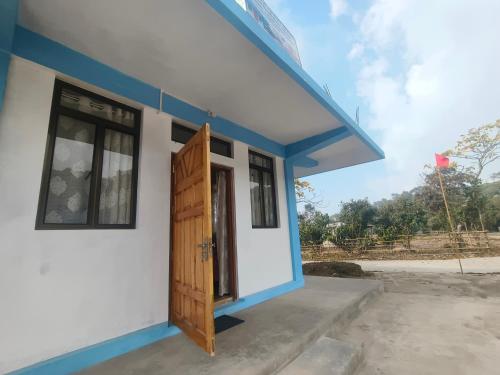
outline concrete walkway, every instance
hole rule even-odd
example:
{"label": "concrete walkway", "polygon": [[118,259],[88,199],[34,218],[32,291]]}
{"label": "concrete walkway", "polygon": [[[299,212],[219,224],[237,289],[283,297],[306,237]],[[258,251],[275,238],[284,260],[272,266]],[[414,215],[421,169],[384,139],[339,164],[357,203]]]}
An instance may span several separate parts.
{"label": "concrete walkway", "polygon": [[364,368],[359,369],[358,375],[432,375],[487,375],[500,374],[500,274],[471,275],[425,273],[415,274],[403,272],[393,273],[376,273],[377,278],[383,279],[385,284],[385,293],[349,325],[347,329],[336,338],[364,348]]}
{"label": "concrete walkway", "polygon": [[[455,259],[449,260],[381,260],[367,261],[363,260],[349,261],[360,265],[364,271],[402,272],[441,273],[453,273],[460,272],[459,262]],[[466,258],[461,260],[464,273],[500,273],[500,257],[488,257],[484,258]]]}
{"label": "concrete walkway", "polygon": [[87,374],[118,374],[122,375],[143,374],[187,374],[270,374],[283,367],[328,331],[335,330],[351,321],[361,310],[367,301],[383,292],[382,282],[375,280],[341,279],[314,277],[306,277],[306,284],[304,288],[232,315],[246,321],[242,324],[216,335],[216,356],[211,358],[182,334],[159,342],[100,364],[83,372]]}

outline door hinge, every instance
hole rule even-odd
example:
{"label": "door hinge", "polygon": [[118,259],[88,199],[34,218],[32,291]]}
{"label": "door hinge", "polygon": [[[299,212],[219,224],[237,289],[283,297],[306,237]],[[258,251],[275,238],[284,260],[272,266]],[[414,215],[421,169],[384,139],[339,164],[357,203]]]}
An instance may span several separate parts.
{"label": "door hinge", "polygon": [[202,249],[202,261],[207,261],[209,258],[209,256],[212,256],[212,246],[213,248],[212,239],[210,238],[205,239],[202,243],[196,246]]}

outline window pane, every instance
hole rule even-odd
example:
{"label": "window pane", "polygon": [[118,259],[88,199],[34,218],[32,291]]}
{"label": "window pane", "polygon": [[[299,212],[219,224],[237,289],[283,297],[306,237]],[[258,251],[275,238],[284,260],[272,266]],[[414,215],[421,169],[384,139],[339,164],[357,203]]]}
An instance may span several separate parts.
{"label": "window pane", "polygon": [[[171,138],[173,141],[185,144],[196,134],[196,130],[192,129],[176,123],[172,123],[172,134]],[[230,143],[215,137],[210,137],[210,151],[213,153],[228,157],[232,157],[232,151]]]}
{"label": "window pane", "polygon": [[129,224],[131,215],[132,182],[133,152],[134,137],[130,135],[112,130],[106,129],[105,134],[102,173],[101,189],[99,207],[99,224]]}
{"label": "window pane", "polygon": [[173,141],[185,144],[186,143],[193,137],[196,132],[195,130],[186,127],[178,124],[173,123],[172,126],[172,139]]}
{"label": "window pane", "polygon": [[269,227],[273,227],[276,225],[276,221],[274,209],[274,197],[272,185],[272,181],[273,177],[271,173],[267,172],[263,172],[263,187],[265,214],[265,225]]}
{"label": "window pane", "polygon": [[262,159],[258,156],[252,153],[249,153],[249,163],[253,165],[260,166],[262,166]]}
{"label": "window pane", "polygon": [[134,127],[134,113],[108,103],[102,102],[96,99],[88,97],[84,95],[68,89],[63,89],[62,91],[60,103],[62,106],[82,112],[127,126],[128,127]]}
{"label": "window pane", "polygon": [[91,124],[80,121],[64,116],[60,116],[57,124],[55,145],[45,215],[45,223],[87,224],[87,216],[92,168],[95,133],[95,126]]}
{"label": "window pane", "polygon": [[211,137],[210,146],[210,151],[213,153],[228,157],[232,157],[231,152],[231,146],[229,142],[226,142],[221,140],[217,138]]}
{"label": "window pane", "polygon": [[254,153],[249,153],[249,160],[250,164],[261,167],[270,169],[271,167],[271,159]]}
{"label": "window pane", "polygon": [[259,171],[254,169],[250,168],[250,186],[251,206],[252,226],[263,226],[264,224],[262,218],[262,200],[260,188],[259,175]]}

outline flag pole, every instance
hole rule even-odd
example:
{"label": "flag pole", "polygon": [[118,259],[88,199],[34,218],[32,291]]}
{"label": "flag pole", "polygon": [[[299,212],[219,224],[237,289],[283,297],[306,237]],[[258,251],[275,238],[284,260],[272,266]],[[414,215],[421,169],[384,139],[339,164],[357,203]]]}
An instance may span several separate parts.
{"label": "flag pole", "polygon": [[[439,180],[445,206],[447,214],[449,224],[453,239],[456,240],[454,234],[454,227],[450,213],[448,204],[444,187],[443,178],[439,166],[436,167],[437,171]],[[463,270],[460,257],[458,253],[458,247],[457,250],[457,255],[460,267],[461,273],[463,276]]]}

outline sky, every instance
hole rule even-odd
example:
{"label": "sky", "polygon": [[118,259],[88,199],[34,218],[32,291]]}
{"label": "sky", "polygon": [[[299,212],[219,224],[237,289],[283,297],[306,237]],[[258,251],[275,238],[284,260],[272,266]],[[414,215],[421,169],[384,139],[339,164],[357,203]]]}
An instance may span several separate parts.
{"label": "sky", "polygon": [[[367,197],[372,202],[412,188],[421,183],[424,165],[434,163],[434,153],[452,148],[460,135],[466,133],[468,129],[493,122],[500,117],[500,11],[500,0],[445,0],[433,1],[411,0],[265,0],[297,39],[303,68],[322,86],[327,83],[334,100],[354,119],[358,105],[360,109],[360,125],[384,151],[386,156],[384,160],[321,174],[307,178],[315,189],[321,201],[320,210],[330,213],[339,212],[340,202]],[[485,170],[483,177],[486,181],[491,174],[500,170],[500,160]]]}

